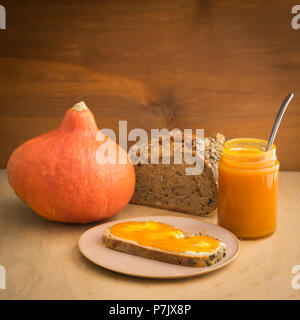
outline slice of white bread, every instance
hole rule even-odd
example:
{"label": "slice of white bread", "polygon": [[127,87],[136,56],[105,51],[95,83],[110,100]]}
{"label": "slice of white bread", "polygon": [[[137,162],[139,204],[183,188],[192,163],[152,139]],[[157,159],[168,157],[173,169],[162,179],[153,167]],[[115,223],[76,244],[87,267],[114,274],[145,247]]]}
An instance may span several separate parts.
{"label": "slice of white bread", "polygon": [[[104,231],[102,240],[105,246],[114,250],[123,252],[129,254],[134,255],[145,258],[173,264],[191,267],[207,267],[215,264],[221,260],[225,256],[226,246],[222,241],[217,239],[219,242],[219,246],[214,251],[210,252],[202,252],[198,253],[192,252],[179,252],[163,250],[155,247],[141,245],[134,241],[121,238],[116,236],[111,233],[111,228],[109,227],[104,230]],[[189,237],[194,236],[193,234],[184,233],[184,237]],[[203,232],[196,235],[207,236]]]}

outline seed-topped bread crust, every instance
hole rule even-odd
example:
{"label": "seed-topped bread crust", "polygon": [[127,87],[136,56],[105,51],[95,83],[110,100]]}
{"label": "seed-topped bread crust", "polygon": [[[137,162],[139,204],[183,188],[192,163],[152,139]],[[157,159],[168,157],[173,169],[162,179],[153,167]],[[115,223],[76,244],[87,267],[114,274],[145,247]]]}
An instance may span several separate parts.
{"label": "seed-topped bread crust", "polygon": [[[204,159],[204,167],[203,172],[199,175],[186,175],[186,168],[192,166],[185,163],[179,164],[174,164],[174,148],[184,148],[184,143],[177,143],[176,138],[170,136],[170,164],[161,164],[162,152],[161,148],[157,151],[160,162],[159,164],[143,164],[139,163],[135,165],[136,181],[135,192],[131,200],[131,203],[188,213],[195,215],[209,215],[215,213],[217,206],[217,186],[218,162],[221,156],[223,143],[225,142],[225,137],[219,133],[217,135],[209,138],[205,138]],[[195,147],[198,142],[194,134],[190,142],[192,146],[192,155],[196,155]],[[149,163],[151,158],[151,143],[147,146],[148,152],[148,157]]]}

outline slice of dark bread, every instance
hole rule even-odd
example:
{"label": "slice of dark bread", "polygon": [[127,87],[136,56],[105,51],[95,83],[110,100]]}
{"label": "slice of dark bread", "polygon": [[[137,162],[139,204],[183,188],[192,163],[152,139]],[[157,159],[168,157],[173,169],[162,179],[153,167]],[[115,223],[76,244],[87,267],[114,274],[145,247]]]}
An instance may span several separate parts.
{"label": "slice of dark bread", "polygon": [[[130,203],[176,211],[197,215],[206,215],[213,214],[217,207],[217,177],[218,169],[217,165],[221,155],[223,142],[225,142],[225,137],[219,133],[215,136],[205,139],[204,168],[203,172],[199,175],[186,175],[186,168],[191,166],[183,162],[182,164],[174,164],[173,150],[174,142],[171,137],[170,149],[171,159],[171,164],[155,164],[141,164],[139,163],[135,165],[136,181],[135,191]],[[150,160],[151,154],[151,144],[148,144],[148,157]],[[197,142],[195,135],[192,139],[193,148]],[[160,149],[159,160],[162,158]],[[195,149],[192,154],[195,155]]]}
{"label": "slice of dark bread", "polygon": [[103,235],[102,240],[105,246],[111,249],[125,253],[138,256],[144,258],[150,259],[173,264],[191,267],[207,267],[215,264],[219,262],[225,256],[226,252],[226,245],[220,240],[220,246],[213,252],[208,253],[204,253],[200,255],[189,253],[183,253],[167,251],[152,247],[148,247],[137,244],[136,242],[124,239],[118,238],[111,234],[110,228],[105,228]]}

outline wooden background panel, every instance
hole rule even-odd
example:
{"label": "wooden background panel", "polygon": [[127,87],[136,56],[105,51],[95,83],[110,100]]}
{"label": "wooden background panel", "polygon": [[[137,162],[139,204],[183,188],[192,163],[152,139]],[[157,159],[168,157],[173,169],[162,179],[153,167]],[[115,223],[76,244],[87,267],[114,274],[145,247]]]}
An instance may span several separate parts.
{"label": "wooden background panel", "polygon": [[128,120],[128,128],[199,128],[204,128],[206,136],[220,131],[228,137],[257,137],[268,138],[277,110],[284,96],[291,90],[296,94],[285,116],[276,141],[282,170],[300,170],[300,108],[300,31],[293,30],[291,25],[293,1],[271,0],[266,1],[218,0],[179,0],[175,1],[125,0],[108,1],[90,0],[40,0],[32,1],[10,0],[1,2],[7,9],[7,29],[0,32],[0,166],[5,168],[9,155],[16,146],[28,139],[58,126],[67,108],[79,101],[84,100],[94,113],[99,126],[118,129],[118,120]]}

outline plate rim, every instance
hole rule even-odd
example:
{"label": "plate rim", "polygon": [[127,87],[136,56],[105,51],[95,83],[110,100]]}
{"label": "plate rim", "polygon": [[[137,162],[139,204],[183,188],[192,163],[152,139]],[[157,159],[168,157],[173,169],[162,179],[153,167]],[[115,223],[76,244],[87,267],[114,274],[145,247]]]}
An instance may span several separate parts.
{"label": "plate rim", "polygon": [[[151,279],[163,280],[164,279],[178,279],[195,277],[209,273],[224,267],[236,259],[240,251],[240,242],[238,238],[230,231],[222,227],[217,224],[210,223],[190,217],[186,217],[166,215],[161,215],[159,216],[147,216],[127,218],[122,219],[108,222],[94,226],[90,228],[81,234],[79,238],[78,243],[79,250],[84,257],[91,262],[100,267],[105,269],[116,273],[138,278]],[[106,226],[112,225],[116,223],[119,223],[137,219],[142,220],[146,220],[149,218],[154,219],[163,217],[170,218],[176,218],[192,220],[217,227],[217,228],[221,229],[230,235],[235,242],[237,249],[233,256],[225,262],[217,265],[213,265],[209,267],[205,270],[200,270],[197,272],[190,273],[179,275],[160,275],[162,276],[141,275],[124,271],[116,270],[100,264],[85,254],[82,248],[81,243],[84,236],[88,233],[95,229]],[[151,259],[146,259],[150,261],[151,263]],[[136,258],[137,256],[132,255]]]}

